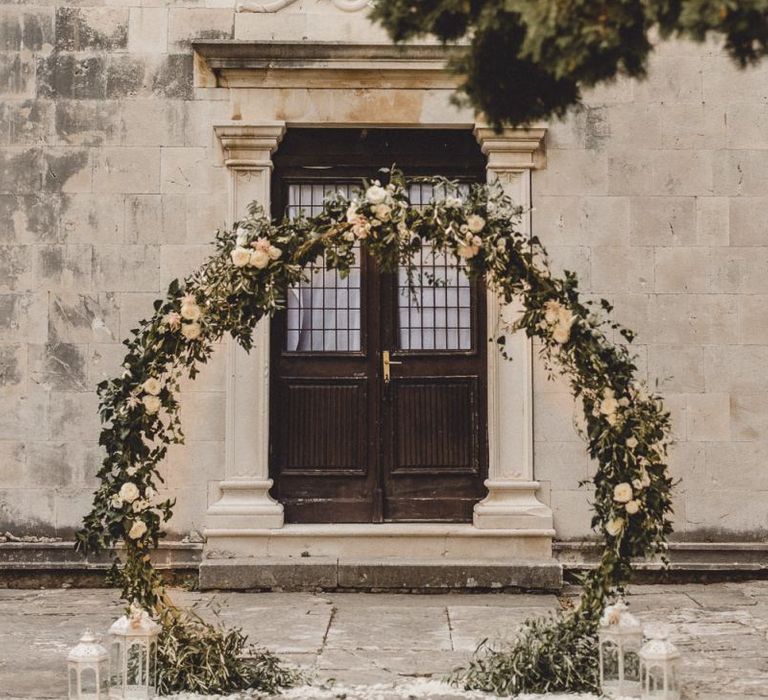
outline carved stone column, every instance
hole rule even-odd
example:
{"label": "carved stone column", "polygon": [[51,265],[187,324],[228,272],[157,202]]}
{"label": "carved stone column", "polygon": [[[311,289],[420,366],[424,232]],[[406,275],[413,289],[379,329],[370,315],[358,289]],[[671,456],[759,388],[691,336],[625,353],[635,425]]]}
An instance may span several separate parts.
{"label": "carved stone column", "polygon": [[[533,474],[533,444],[532,345],[523,332],[507,338],[506,352],[513,358],[511,362],[503,358],[494,343],[488,350],[488,406],[489,462],[488,495],[474,507],[474,527],[484,529],[504,528],[549,531],[554,536],[552,510],[536,498],[539,485]],[[488,161],[487,166],[489,181],[498,180],[514,201],[525,209],[521,223],[524,232],[530,233],[531,170],[544,165],[543,144],[546,128],[506,129],[498,133],[487,127],[477,126],[475,134]],[[502,307],[496,295],[488,293],[489,336],[496,335],[502,318],[514,318],[517,310],[512,307]]]}
{"label": "carved stone column", "polygon": [[[215,538],[243,534],[253,530],[282,527],[284,522],[283,507],[268,494],[272,484],[268,469],[269,419],[269,319],[264,319],[255,326],[253,347],[249,355],[230,339],[227,344],[226,431],[225,479],[220,483],[221,498],[209,508],[206,518],[206,533],[210,547],[215,547]],[[251,124],[237,122],[213,127],[223,151],[224,163],[229,172],[229,224],[246,215],[247,206],[253,201],[261,203],[266,211],[270,210],[271,155],[277,147],[285,131],[285,123],[276,121]]]}

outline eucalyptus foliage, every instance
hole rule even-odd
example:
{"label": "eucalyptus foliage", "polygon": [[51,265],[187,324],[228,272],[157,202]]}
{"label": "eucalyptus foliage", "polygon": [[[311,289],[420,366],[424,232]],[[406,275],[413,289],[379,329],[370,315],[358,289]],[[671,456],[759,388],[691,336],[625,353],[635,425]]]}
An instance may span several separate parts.
{"label": "eucalyptus foliage", "polygon": [[764,58],[768,41],[768,0],[376,0],[371,15],[398,42],[431,35],[446,43],[466,43],[451,64],[461,77],[460,95],[495,124],[508,123],[518,125],[563,114],[581,100],[581,91],[623,75],[635,78],[645,77],[654,33],[665,39],[679,37],[701,42],[713,34],[723,38],[726,52],[742,67]]}
{"label": "eucalyptus foliage", "polygon": [[[531,641],[546,630],[546,639],[560,641],[559,658],[567,665],[582,656],[607,598],[623,588],[631,576],[631,559],[663,553],[670,529],[671,483],[665,468],[670,419],[660,399],[636,380],[636,366],[629,348],[633,333],[606,318],[611,305],[582,300],[575,274],[552,275],[543,246],[518,230],[520,211],[498,186],[475,185],[460,199],[456,183],[439,178],[422,179],[440,195],[423,208],[411,206],[404,177],[395,171],[388,186],[368,182],[349,199],[339,193],[329,198],[318,216],[274,222],[255,204],[233,230],[218,232],[213,256],[183,282],[173,280],[165,297],[154,302],[154,313],[131,333],[121,375],[98,386],[103,427],[100,443],[106,451],[93,506],[78,537],[78,546],[84,553],[123,544],[119,574],[124,598],[158,614],[167,632],[160,663],[173,688],[225,688],[214,679],[230,676],[256,682],[236,665],[244,643],[241,638],[175,612],[166,599],[161,579],[151,563],[150,552],[163,536],[162,525],[171,517],[173,501],[159,500],[160,466],[170,445],[184,441],[179,418],[179,389],[182,376],[194,377],[226,333],[248,350],[256,322],[283,308],[287,289],[303,280],[308,263],[319,261],[347,276],[358,244],[387,271],[404,266],[413,280],[415,255],[425,242],[483,282],[504,303],[519,301],[523,309],[516,322],[498,327],[495,339],[502,353],[509,333],[522,332],[538,339],[540,357],[551,373],[564,375],[584,410],[583,429],[589,455],[596,461],[592,526],[605,543],[599,565],[587,575],[579,609],[548,623],[532,623],[516,648],[526,664],[510,666],[513,688],[537,690],[542,668],[549,668],[544,646],[531,646]],[[218,651],[201,663],[179,665],[186,654],[203,654],[189,647],[200,634]],[[585,688],[584,673],[560,675],[562,688]]]}

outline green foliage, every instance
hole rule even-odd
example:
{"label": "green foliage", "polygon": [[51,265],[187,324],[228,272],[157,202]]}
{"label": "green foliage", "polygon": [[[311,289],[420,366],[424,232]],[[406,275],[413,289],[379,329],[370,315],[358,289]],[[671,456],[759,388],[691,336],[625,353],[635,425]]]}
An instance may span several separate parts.
{"label": "green foliage", "polygon": [[619,75],[644,78],[652,46],[649,36],[655,31],[665,38],[679,37],[702,41],[712,34],[723,36],[726,50],[742,67],[764,57],[768,40],[768,0],[534,0],[377,0],[370,15],[398,42],[431,35],[446,43],[463,42],[469,44],[452,63],[461,78],[460,95],[494,124],[519,125],[562,114],[581,99],[581,89],[612,80]]}
{"label": "green foliage", "polygon": [[[586,577],[579,611],[549,624],[530,622],[531,635],[541,633],[551,644],[523,650],[534,642],[528,638],[513,648],[507,667],[500,656],[487,656],[489,667],[512,669],[515,687],[537,689],[541,675],[557,667],[557,677],[580,688],[589,685],[584,660],[587,642],[608,597],[621,590],[630,579],[632,559],[664,553],[670,524],[672,482],[665,471],[670,419],[660,400],[635,379],[636,365],[627,345],[614,342],[615,336],[631,342],[633,333],[606,318],[610,303],[582,301],[574,273],[553,277],[542,245],[517,230],[520,211],[498,186],[474,185],[463,200],[456,197],[458,184],[441,178],[421,179],[441,195],[422,208],[411,207],[403,174],[395,171],[388,186],[368,182],[350,200],[339,194],[328,200],[319,216],[274,222],[256,205],[232,231],[218,232],[214,255],[183,282],[172,282],[165,297],[155,302],[153,316],[141,322],[127,341],[122,375],[98,385],[104,457],[93,507],[77,537],[77,547],[85,553],[122,544],[116,575],[126,601],[137,604],[163,620],[164,636],[160,665],[167,688],[191,690],[245,687],[283,675],[271,657],[260,655],[261,663],[244,665],[241,656],[245,640],[238,631],[226,632],[176,610],[167,600],[161,578],[152,566],[150,553],[164,535],[162,526],[171,516],[174,502],[159,497],[160,467],[170,445],[183,442],[178,399],[182,376],[194,377],[226,332],[248,350],[255,322],[282,309],[287,289],[302,280],[306,264],[321,257],[342,275],[348,274],[358,244],[375,257],[382,270],[404,267],[411,281],[414,277],[414,254],[425,243],[479,279],[504,302],[521,301],[523,311],[515,322],[500,326],[496,342],[503,355],[508,333],[523,332],[540,340],[540,357],[549,373],[565,375],[584,412],[584,437],[589,455],[595,460],[593,527],[605,540],[599,565]],[[551,651],[559,638],[563,656]]]}
{"label": "green foliage", "polygon": [[458,669],[452,674],[451,681],[469,690],[479,690],[505,696],[523,693],[586,692],[599,692],[597,626],[589,619],[573,614],[561,614],[529,619],[521,627],[515,640],[509,645],[498,648],[483,642],[466,668]]}
{"label": "green foliage", "polygon": [[282,688],[291,687],[302,679],[299,673],[282,665],[278,657],[266,650],[249,646],[246,637],[239,628],[226,629],[206,622],[193,610],[183,611],[169,607],[161,616],[162,629],[158,642],[158,691],[161,695],[183,691],[207,694],[222,694],[246,689],[259,691],[271,695],[277,693]]}

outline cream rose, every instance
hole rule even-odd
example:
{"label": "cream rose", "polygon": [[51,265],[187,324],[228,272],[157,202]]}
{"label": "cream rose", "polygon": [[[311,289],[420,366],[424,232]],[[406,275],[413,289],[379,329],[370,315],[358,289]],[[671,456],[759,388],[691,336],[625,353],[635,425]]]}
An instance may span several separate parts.
{"label": "cream rose", "polygon": [[140,492],[137,486],[132,482],[125,482],[121,487],[118,494],[122,502],[132,503],[140,497]]}
{"label": "cream rose", "polygon": [[201,334],[202,329],[199,323],[190,323],[182,325],[182,334],[186,339],[190,340],[194,340],[198,338]]}
{"label": "cream rose", "polygon": [[153,487],[149,486],[145,488],[145,496],[147,499],[151,499],[155,497],[156,493],[156,491]]}
{"label": "cream rose", "polygon": [[160,381],[156,378],[150,377],[142,384],[142,388],[145,393],[156,396],[160,393],[162,389],[162,385]]}
{"label": "cream rose", "polygon": [[200,307],[194,302],[186,302],[182,304],[180,312],[182,317],[183,318],[190,321],[196,321],[200,318],[201,314]]}
{"label": "cream rose", "polygon": [[142,398],[142,402],[144,406],[145,412],[150,415],[156,414],[160,409],[162,404],[160,399],[156,396],[148,394]]}
{"label": "cream rose", "polygon": [[615,392],[611,389],[605,389],[603,393],[603,398],[600,404],[600,413],[607,416],[613,416],[617,411],[619,404],[615,397]]}
{"label": "cream rose", "polygon": [[141,538],[147,531],[147,527],[145,523],[141,520],[137,520],[133,522],[128,534],[131,539],[137,540]]}
{"label": "cream rose", "polygon": [[249,262],[251,254],[250,250],[246,248],[242,247],[236,247],[231,253],[231,257],[233,264],[237,267],[242,267],[246,266]]}
{"label": "cream rose", "polygon": [[607,533],[611,536],[616,537],[623,531],[625,523],[624,519],[620,518],[614,518],[605,524],[605,529]]}
{"label": "cream rose", "polygon": [[544,305],[544,317],[546,322],[551,325],[557,322],[563,309],[562,306],[558,300],[549,300]]}
{"label": "cream rose", "polygon": [[478,215],[474,214],[467,217],[467,224],[470,231],[474,234],[480,233],[485,226],[486,222],[484,218]]}
{"label": "cream rose", "polygon": [[270,257],[267,251],[261,249],[257,249],[250,253],[249,265],[256,268],[261,269],[265,268],[270,263]]}
{"label": "cream rose", "polygon": [[389,220],[391,214],[391,210],[390,206],[385,203],[380,204],[376,205],[372,208],[372,210],[375,216],[382,221],[386,221]]}
{"label": "cream rose", "polygon": [[633,436],[629,438],[628,438],[625,443],[628,449],[633,450],[638,446],[638,440]]}
{"label": "cream rose", "polygon": [[384,188],[377,184],[371,186],[366,190],[365,197],[368,202],[374,205],[383,203],[387,197],[387,192]]}
{"label": "cream rose", "polygon": [[119,494],[114,494],[110,500],[110,504],[113,509],[118,509],[122,507],[123,501]]}
{"label": "cream rose", "polygon": [[633,497],[633,492],[631,484],[623,482],[614,486],[613,497],[614,501],[621,503],[628,503]]}
{"label": "cream rose", "polygon": [[359,217],[357,210],[357,206],[356,202],[351,203],[346,212],[346,219],[348,223],[356,223]]}
{"label": "cream rose", "polygon": [[641,504],[639,500],[634,499],[627,502],[625,506],[625,509],[628,514],[633,515],[639,512]]}
{"label": "cream rose", "polygon": [[282,253],[281,249],[274,246],[270,246],[267,252],[271,260],[275,261],[281,257]]}
{"label": "cream rose", "polygon": [[456,208],[462,208],[462,200],[457,197],[447,197],[444,201],[444,207],[449,209]]}

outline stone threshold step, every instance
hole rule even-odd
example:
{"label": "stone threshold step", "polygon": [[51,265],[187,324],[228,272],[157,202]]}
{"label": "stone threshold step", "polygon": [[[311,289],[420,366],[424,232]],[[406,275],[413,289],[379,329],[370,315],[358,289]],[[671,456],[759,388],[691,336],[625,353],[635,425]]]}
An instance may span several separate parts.
{"label": "stone threshold step", "polygon": [[447,591],[558,591],[562,586],[562,566],[554,560],[507,561],[475,560],[468,561],[428,559],[340,559],[329,557],[277,558],[204,559],[200,566],[200,588],[204,590],[217,589],[232,590],[345,590],[442,592]]}

